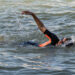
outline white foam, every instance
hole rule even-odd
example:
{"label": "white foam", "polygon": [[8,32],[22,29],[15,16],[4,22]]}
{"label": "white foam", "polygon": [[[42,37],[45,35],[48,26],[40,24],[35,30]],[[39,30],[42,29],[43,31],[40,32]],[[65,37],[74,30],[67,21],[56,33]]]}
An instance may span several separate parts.
{"label": "white foam", "polygon": [[75,42],[75,36],[71,36],[72,41]]}

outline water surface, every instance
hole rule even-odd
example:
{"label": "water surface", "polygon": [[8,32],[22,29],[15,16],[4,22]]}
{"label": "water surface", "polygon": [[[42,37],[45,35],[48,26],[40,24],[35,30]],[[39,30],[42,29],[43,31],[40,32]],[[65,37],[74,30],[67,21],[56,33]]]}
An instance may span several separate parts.
{"label": "water surface", "polygon": [[21,12],[24,10],[29,10],[35,13],[45,25],[48,29],[58,35],[58,37],[66,37],[75,36],[75,1],[73,0],[0,0],[0,75],[75,75],[75,46],[71,47],[72,48],[60,47],[55,47],[57,48],[52,47],[38,48],[39,47],[27,46],[28,47],[17,46],[17,43],[19,43],[30,40],[40,43],[42,43],[47,40],[44,36],[40,31],[37,26],[32,17],[28,15],[21,15]]}

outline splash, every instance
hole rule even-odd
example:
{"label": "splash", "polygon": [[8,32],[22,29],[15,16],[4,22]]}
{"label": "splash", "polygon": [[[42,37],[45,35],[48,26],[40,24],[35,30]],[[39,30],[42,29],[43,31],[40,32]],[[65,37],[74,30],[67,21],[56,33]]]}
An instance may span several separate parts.
{"label": "splash", "polygon": [[72,41],[75,43],[75,36],[71,36]]}

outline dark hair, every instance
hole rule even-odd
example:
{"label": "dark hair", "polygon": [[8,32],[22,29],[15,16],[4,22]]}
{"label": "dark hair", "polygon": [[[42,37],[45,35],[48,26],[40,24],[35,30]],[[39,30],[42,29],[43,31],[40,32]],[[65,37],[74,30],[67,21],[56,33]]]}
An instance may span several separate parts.
{"label": "dark hair", "polygon": [[[72,39],[70,38],[66,38],[66,41],[70,41]],[[63,40],[64,38],[61,39],[62,44],[64,44]]]}
{"label": "dark hair", "polygon": [[70,38],[66,38],[67,41],[72,39]]}
{"label": "dark hair", "polygon": [[[70,47],[75,43],[71,42],[67,44],[66,47]],[[70,38],[66,38],[67,41],[73,40]]]}
{"label": "dark hair", "polygon": [[71,47],[74,43],[69,43],[65,46],[67,47]]}

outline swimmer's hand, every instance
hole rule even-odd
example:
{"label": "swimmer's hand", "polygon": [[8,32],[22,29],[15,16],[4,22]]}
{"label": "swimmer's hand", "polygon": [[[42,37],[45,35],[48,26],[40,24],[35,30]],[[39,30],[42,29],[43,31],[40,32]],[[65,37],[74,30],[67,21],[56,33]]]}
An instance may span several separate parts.
{"label": "swimmer's hand", "polygon": [[33,15],[33,13],[29,11],[22,11],[22,14],[31,15]]}

